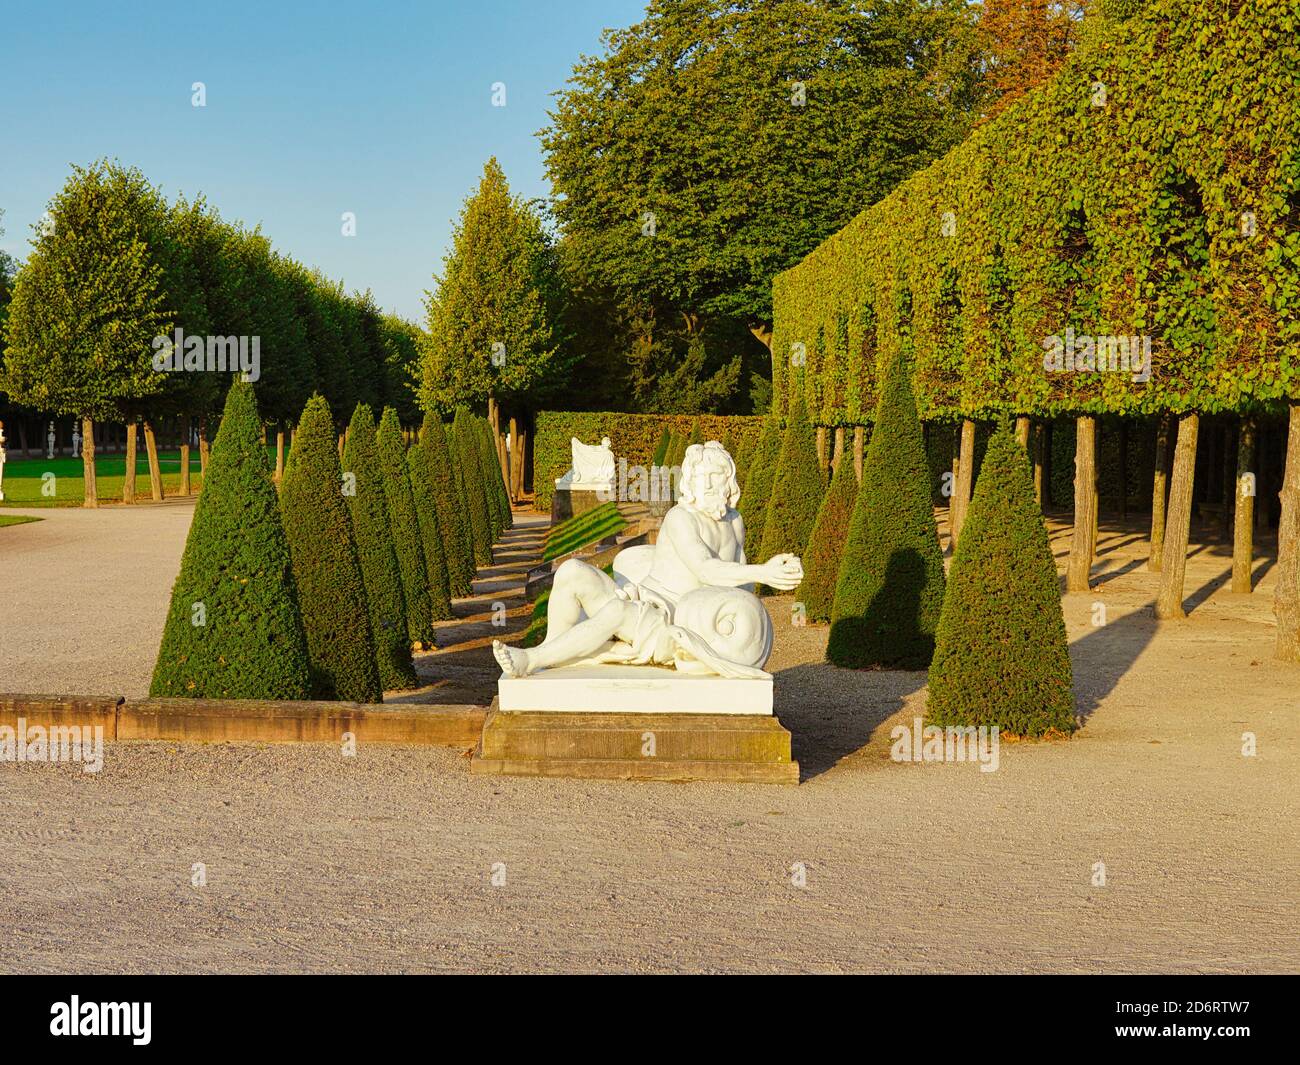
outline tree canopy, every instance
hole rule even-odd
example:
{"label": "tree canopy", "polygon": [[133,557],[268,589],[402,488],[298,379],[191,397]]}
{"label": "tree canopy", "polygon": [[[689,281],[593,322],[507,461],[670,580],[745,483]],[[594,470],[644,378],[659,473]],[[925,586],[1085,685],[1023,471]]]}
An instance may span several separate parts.
{"label": "tree canopy", "polygon": [[568,241],[606,284],[685,314],[742,320],[763,337],[771,322],[771,280],[871,203],[959,141],[968,129],[980,87],[975,15],[961,0],[868,0],[651,0],[643,22],[604,34],[604,54],[580,60],[542,135],[548,173],[557,195],[553,208]]}
{"label": "tree canopy", "polygon": [[512,194],[502,169],[494,157],[487,162],[478,189],[467,200],[452,237],[452,247],[426,301],[428,335],[421,367],[420,403],[426,412],[450,412],[460,405],[481,405],[489,398],[519,401],[526,395],[531,403],[562,384],[567,360],[552,326],[558,295],[553,253],[535,210]]}

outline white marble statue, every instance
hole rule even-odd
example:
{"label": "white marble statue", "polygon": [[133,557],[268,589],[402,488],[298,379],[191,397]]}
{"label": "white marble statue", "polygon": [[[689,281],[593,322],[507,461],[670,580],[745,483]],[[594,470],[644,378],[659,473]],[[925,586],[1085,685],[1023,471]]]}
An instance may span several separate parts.
{"label": "white marble statue", "polygon": [[80,447],[82,438],[76,426],[74,425],[71,438],[72,450],[72,458],[80,457]]}
{"label": "white marble statue", "polygon": [[53,459],[54,457],[56,435],[55,432],[55,423],[51,421],[48,428],[47,439],[48,448],[47,455],[47,459]]}
{"label": "white marble statue", "polygon": [[616,465],[608,437],[603,437],[599,445],[587,445],[575,437],[571,438],[572,468],[554,483],[558,489],[607,490],[614,486]]}
{"label": "white marble statue", "polygon": [[0,421],[0,501],[4,501],[3,480],[4,467],[6,459],[6,451],[5,446],[6,440],[3,429],[3,423]]}
{"label": "white marble statue", "polygon": [[494,653],[506,677],[519,678],[558,666],[604,664],[675,666],[678,671],[738,678],[771,679],[763,668],[772,650],[772,620],[751,588],[757,582],[785,592],[798,587],[804,575],[799,557],[782,553],[759,565],[745,562],[743,521],[735,508],[740,496],[733,459],[718,441],[689,446],[683,463],[679,502],[665,515],[656,544],[625,549],[614,558],[614,578],[580,559],[567,560],[556,572],[549,601],[547,635],[539,646],[526,650],[494,641]]}

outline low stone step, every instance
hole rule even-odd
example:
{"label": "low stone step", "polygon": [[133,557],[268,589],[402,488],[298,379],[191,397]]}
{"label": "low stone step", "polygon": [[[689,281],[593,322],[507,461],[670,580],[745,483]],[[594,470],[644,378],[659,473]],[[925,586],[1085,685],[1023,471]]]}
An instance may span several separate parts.
{"label": "low stone step", "polygon": [[476,774],[576,777],[673,781],[718,780],[776,783],[798,783],[799,765],[791,757],[790,734],[774,716],[751,715],[528,712],[504,713],[494,705],[483,726],[480,742],[470,766]]}

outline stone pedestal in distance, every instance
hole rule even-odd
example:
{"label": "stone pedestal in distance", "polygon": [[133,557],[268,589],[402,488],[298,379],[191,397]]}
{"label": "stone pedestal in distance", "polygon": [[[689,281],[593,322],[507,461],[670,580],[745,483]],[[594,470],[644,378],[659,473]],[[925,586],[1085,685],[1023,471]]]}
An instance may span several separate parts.
{"label": "stone pedestal in distance", "polygon": [[587,512],[615,498],[613,486],[597,486],[589,488],[571,487],[560,487],[558,482],[552,496],[551,511],[551,519],[552,527],[570,518]]}

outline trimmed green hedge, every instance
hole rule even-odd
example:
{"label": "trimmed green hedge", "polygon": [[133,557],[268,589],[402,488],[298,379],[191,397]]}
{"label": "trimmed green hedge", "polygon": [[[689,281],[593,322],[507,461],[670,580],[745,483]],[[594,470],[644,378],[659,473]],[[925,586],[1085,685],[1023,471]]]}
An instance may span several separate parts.
{"label": "trimmed green hedge", "polygon": [[1021,737],[1074,731],[1075,717],[1071,664],[1056,567],[1034,492],[1027,456],[1006,427],[993,434],[950,570],[929,676],[927,719],[940,726],[994,726]]}
{"label": "trimmed green hedge", "polygon": [[[1238,410],[1300,395],[1300,20],[1292,0],[1153,0],[1077,48],[1054,80],[1023,98],[774,279],[774,412],[782,413],[802,394],[815,424],[865,423],[877,396],[880,369],[908,348],[915,350],[915,392],[922,417],[990,417],[1000,412],[1036,414]],[[1123,372],[1047,372],[1044,340],[1074,334],[1152,337],[1152,377],[1145,385]]]}
{"label": "trimmed green hedge", "polygon": [[570,470],[572,462],[571,438],[576,437],[585,443],[595,443],[608,435],[616,460],[625,459],[628,465],[649,468],[666,430],[679,434],[684,440],[698,421],[702,440],[721,440],[729,430],[738,441],[756,440],[765,418],[758,416],[628,414],[619,412],[575,412],[546,411],[537,413],[533,451],[535,510],[550,511],[554,480]]}

